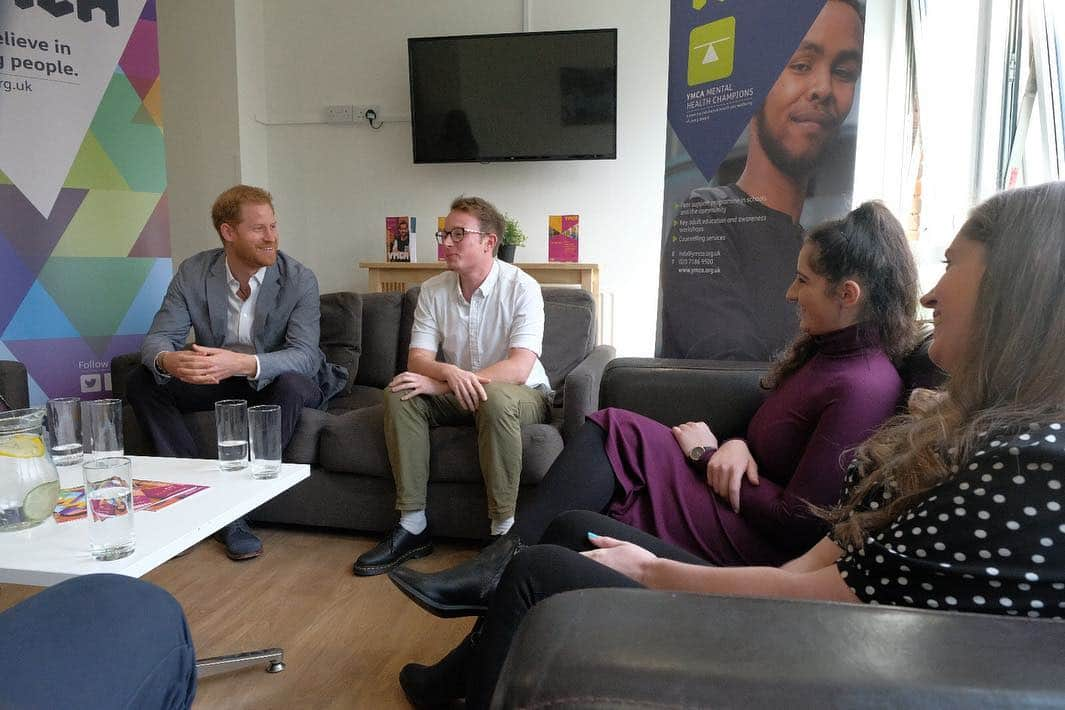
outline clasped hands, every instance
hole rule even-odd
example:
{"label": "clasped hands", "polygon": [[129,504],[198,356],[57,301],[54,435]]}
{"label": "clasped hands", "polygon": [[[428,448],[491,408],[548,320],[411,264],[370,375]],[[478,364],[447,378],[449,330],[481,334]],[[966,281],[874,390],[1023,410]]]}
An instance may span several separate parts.
{"label": "clasped hands", "polygon": [[188,349],[162,353],[161,365],[167,374],[181,381],[191,384],[217,384],[227,378],[237,376],[253,377],[256,371],[256,361],[253,355],[194,344]]}
{"label": "clasped hands", "polygon": [[445,380],[441,381],[418,373],[407,371],[395,376],[387,386],[394,393],[407,392],[399,399],[406,401],[418,395],[440,395],[452,393],[463,409],[472,412],[476,411],[480,403],[487,400],[487,394],[483,385],[489,383],[491,379],[455,366],[448,366]]}
{"label": "clasped hands", "polygon": [[708,461],[706,475],[707,483],[718,496],[728,501],[735,513],[740,513],[740,493],[742,481],[745,475],[752,485],[759,485],[758,468],[745,441],[737,439],[727,441],[719,447],[716,437],[705,422],[688,422],[671,428],[673,435],[685,456],[695,447],[700,446],[718,449]]}

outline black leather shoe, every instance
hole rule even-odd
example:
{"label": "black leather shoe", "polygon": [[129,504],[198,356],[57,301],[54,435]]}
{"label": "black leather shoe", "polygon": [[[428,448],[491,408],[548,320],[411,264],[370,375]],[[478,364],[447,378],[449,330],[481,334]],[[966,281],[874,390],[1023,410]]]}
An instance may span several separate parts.
{"label": "black leather shoe", "polygon": [[447,570],[433,574],[424,574],[405,568],[394,569],[389,575],[389,579],[409,598],[431,614],[444,618],[451,618],[483,614],[503,572],[509,562],[522,547],[522,543],[516,536],[506,535],[486,547],[473,559]]}
{"label": "black leather shoe", "polygon": [[411,663],[404,666],[399,675],[399,682],[410,704],[419,709],[452,707],[453,702],[466,696],[466,680],[474,647],[476,633],[472,633],[442,659],[432,666]]}
{"label": "black leather shoe", "polygon": [[421,533],[416,535],[397,524],[385,539],[373,548],[357,558],[353,567],[354,574],[358,576],[372,576],[387,572],[405,561],[426,556],[432,552],[431,534],[428,528]]}

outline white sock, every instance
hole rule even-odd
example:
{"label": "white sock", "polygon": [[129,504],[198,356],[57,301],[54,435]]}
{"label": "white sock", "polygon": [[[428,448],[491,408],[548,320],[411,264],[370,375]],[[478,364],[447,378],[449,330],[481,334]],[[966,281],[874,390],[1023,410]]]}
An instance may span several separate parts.
{"label": "white sock", "polygon": [[427,526],[427,519],[425,509],[416,511],[401,511],[401,515],[399,523],[405,530],[415,535],[420,534],[426,530]]}
{"label": "white sock", "polygon": [[491,522],[491,535],[502,535],[507,533],[513,525],[515,520],[514,516],[511,516],[503,520],[499,521],[493,519]]}

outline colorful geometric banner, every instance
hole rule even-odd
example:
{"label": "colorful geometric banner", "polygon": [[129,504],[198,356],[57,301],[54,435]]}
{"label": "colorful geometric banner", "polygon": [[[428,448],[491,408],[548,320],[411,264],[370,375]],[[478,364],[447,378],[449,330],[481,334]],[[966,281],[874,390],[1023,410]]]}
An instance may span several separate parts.
{"label": "colorful geometric banner", "polygon": [[91,3],[96,10],[74,11],[85,3],[21,3],[0,9],[0,196],[0,359],[19,359],[29,370],[32,403],[39,404],[48,397],[77,395],[84,399],[110,396],[110,358],[138,349],[172,275],[159,71],[155,0],[113,0]]}

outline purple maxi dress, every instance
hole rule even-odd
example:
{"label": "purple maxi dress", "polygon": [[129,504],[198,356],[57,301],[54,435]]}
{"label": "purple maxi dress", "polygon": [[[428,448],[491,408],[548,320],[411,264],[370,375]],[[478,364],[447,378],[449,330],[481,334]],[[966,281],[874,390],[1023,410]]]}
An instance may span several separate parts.
{"label": "purple maxi dress", "polygon": [[827,525],[809,513],[806,502],[828,506],[837,502],[850,452],[894,412],[903,390],[900,376],[877,342],[859,339],[858,325],[816,337],[818,351],[809,361],[771,393],[750,421],[745,440],[758,466],[759,486],[742,479],[739,515],[707,485],[705,469],[689,461],[667,426],[632,412],[612,408],[593,413],[589,418],[605,430],[607,455],[620,487],[606,511],[610,516],[674,544],[717,565],[779,565],[809,550],[827,531]]}

